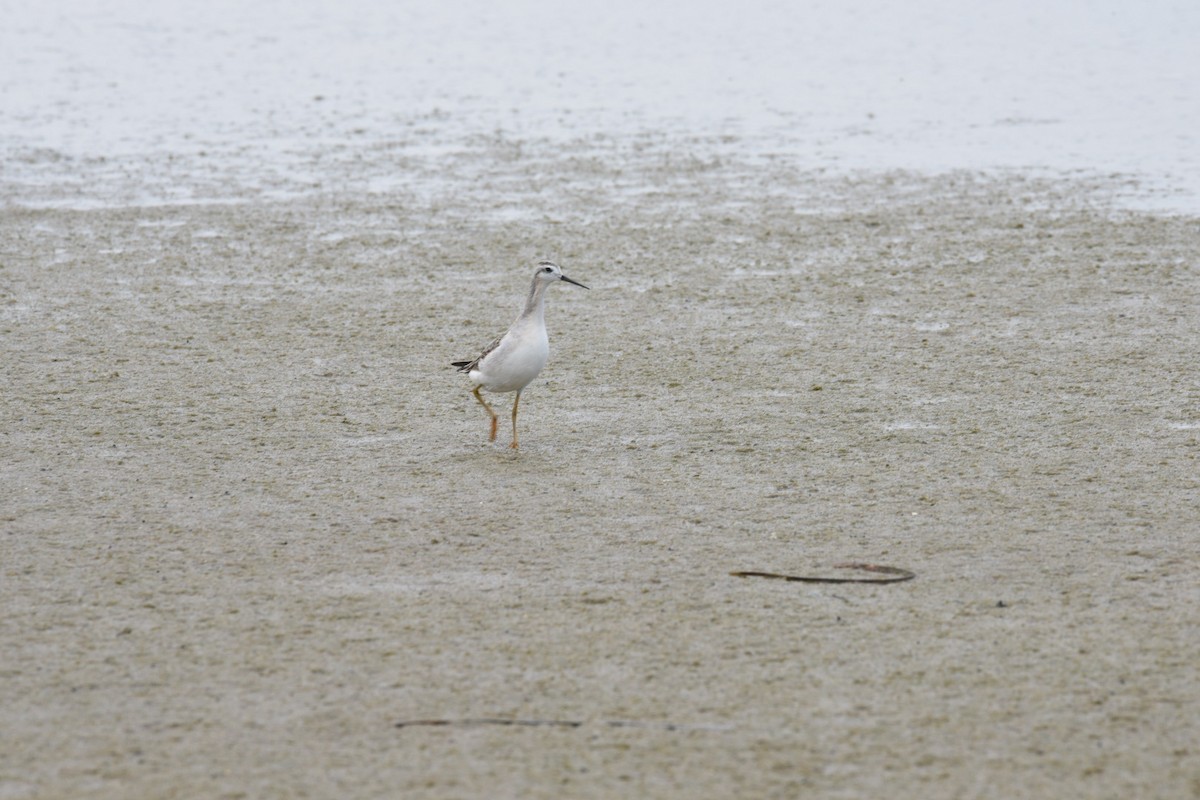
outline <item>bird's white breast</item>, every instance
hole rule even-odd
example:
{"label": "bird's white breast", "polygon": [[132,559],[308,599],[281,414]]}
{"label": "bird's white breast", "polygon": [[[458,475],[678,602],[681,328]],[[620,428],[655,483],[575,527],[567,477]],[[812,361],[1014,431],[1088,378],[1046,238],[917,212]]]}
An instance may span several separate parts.
{"label": "bird's white breast", "polygon": [[521,390],[537,376],[545,365],[549,354],[548,338],[544,326],[523,327],[511,330],[505,340],[481,362],[478,368],[470,373],[471,380],[481,383],[486,390],[494,392],[511,392]]}

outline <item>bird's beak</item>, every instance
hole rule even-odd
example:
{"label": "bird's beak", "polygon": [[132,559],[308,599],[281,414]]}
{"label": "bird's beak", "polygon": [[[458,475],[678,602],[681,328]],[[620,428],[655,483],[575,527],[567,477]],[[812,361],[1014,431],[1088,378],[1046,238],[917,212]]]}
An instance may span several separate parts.
{"label": "bird's beak", "polygon": [[562,274],[561,280],[580,287],[586,289],[590,288]]}

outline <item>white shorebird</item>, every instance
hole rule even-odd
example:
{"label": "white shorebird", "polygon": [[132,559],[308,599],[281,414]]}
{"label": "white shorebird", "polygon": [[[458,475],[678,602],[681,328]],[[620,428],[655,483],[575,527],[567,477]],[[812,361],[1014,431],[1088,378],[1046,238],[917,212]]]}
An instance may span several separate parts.
{"label": "white shorebird", "polygon": [[467,373],[474,387],[472,393],[489,414],[491,421],[489,441],[495,441],[498,427],[498,416],[480,394],[481,389],[499,393],[516,392],[512,413],[512,449],[518,449],[517,420],[520,393],[540,372],[548,359],[549,345],[544,316],[544,302],[546,289],[555,282],[562,281],[587,289],[584,285],[564,275],[560,267],[548,260],[538,264],[524,309],[505,334],[495,339],[472,361],[451,362],[459,371]]}

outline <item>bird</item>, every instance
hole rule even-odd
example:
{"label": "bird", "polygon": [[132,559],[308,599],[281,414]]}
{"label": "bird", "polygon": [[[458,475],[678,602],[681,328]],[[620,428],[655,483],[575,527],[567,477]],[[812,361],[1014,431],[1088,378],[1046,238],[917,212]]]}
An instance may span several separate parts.
{"label": "bird", "polygon": [[560,281],[587,289],[583,284],[566,276],[558,265],[550,261],[540,261],[537,266],[523,311],[504,334],[491,342],[474,360],[450,362],[460,372],[466,372],[473,386],[472,394],[490,415],[489,443],[497,439],[498,416],[481,394],[481,390],[497,393],[516,392],[512,412],[512,449],[518,449],[517,419],[520,396],[523,389],[538,376],[545,365],[549,354],[549,342],[544,316],[545,294],[550,286]]}

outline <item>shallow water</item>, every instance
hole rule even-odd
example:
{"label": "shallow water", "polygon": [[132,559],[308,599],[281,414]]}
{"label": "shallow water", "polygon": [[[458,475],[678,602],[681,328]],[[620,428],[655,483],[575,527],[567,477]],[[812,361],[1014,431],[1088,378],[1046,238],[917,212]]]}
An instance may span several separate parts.
{"label": "shallow water", "polygon": [[[0,188],[8,202],[93,206],[226,200],[231,186],[256,197],[277,198],[337,191],[386,191],[396,182],[435,185],[444,161],[493,138],[517,152],[540,143],[586,149],[597,139],[637,148],[644,139],[703,158],[783,158],[799,170],[1037,171],[1114,177],[1114,191],[1125,206],[1194,212],[1200,208],[1199,68],[1190,46],[1200,32],[1200,11],[1182,3],[1054,5],[1030,0],[970,12],[933,0],[899,6],[874,0],[810,5],[710,2],[680,10],[622,0],[591,10],[541,2],[506,4],[503,10],[472,0],[441,4],[435,9],[383,8],[371,3],[110,3],[99,5],[70,1],[20,9],[0,31],[1,151],[6,162]],[[346,162],[374,162],[366,185],[342,187]]]}

